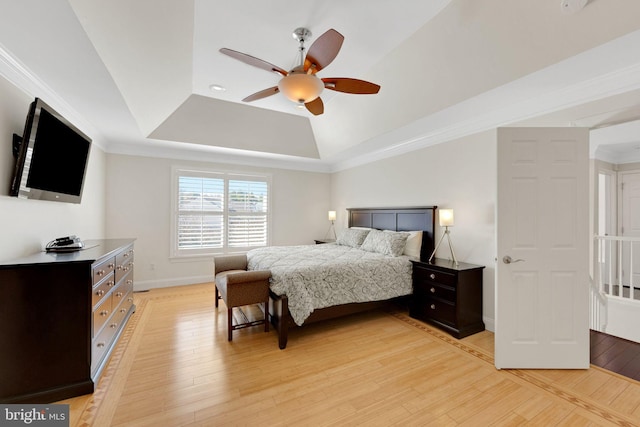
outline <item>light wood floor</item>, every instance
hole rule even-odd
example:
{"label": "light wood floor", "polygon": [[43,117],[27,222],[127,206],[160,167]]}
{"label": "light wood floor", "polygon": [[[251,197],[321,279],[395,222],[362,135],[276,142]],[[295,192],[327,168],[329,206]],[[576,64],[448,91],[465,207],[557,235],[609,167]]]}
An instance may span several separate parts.
{"label": "light wood floor", "polygon": [[286,350],[278,350],[276,331],[264,333],[261,326],[235,331],[233,343],[227,342],[225,306],[216,313],[213,300],[213,285],[194,285],[135,293],[137,309],[94,394],[59,402],[71,404],[71,426],[178,426],[279,425],[342,426],[349,425],[456,426],[521,425],[544,426],[640,426],[640,383],[596,367],[586,370],[496,370],[493,364],[493,333],[484,332],[459,340],[410,317],[404,312],[373,312],[307,326],[291,332]]}

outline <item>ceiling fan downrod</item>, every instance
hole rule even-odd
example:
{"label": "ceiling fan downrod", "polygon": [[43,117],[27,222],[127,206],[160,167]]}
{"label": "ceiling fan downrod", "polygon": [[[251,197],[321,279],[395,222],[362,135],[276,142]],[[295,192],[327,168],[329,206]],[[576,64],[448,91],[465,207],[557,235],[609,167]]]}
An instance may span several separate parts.
{"label": "ceiling fan downrod", "polygon": [[299,63],[295,68],[303,67],[304,62],[305,58],[305,49],[304,45],[305,41],[311,38],[312,32],[308,29],[303,27],[299,27],[294,30],[292,34],[292,37],[299,42]]}

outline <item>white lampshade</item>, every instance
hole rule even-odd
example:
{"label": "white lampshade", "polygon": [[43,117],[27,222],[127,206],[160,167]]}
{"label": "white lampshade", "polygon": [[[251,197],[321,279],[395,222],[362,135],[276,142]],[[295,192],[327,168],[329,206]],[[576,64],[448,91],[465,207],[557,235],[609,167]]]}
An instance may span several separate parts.
{"label": "white lampshade", "polygon": [[324,89],[324,84],[319,78],[312,74],[307,74],[303,72],[299,73],[294,72],[282,78],[278,84],[279,91],[292,101],[300,104],[307,103],[316,99]]}
{"label": "white lampshade", "polygon": [[336,211],[328,211],[328,220],[331,221],[335,221],[336,219]]}
{"label": "white lampshade", "polygon": [[442,227],[449,226],[453,226],[454,224],[454,220],[453,209],[440,209],[439,212],[439,225]]}

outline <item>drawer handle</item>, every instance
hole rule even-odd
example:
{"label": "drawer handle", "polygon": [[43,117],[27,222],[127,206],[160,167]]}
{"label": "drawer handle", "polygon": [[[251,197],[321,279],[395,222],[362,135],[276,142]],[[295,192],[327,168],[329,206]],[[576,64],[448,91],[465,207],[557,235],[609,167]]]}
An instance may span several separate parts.
{"label": "drawer handle", "polygon": [[117,296],[118,298],[123,296],[123,293],[121,292],[117,292],[116,294],[116,298]]}
{"label": "drawer handle", "polygon": [[97,276],[101,276],[105,274],[105,271],[103,270],[98,270],[96,273]]}
{"label": "drawer handle", "polygon": [[112,323],[111,325],[110,323],[110,328],[114,329],[117,328],[118,324],[117,326],[117,323]]}
{"label": "drawer handle", "polygon": [[104,316],[103,317],[108,315],[109,313],[109,311],[108,310],[104,310],[100,312],[100,316]]}
{"label": "drawer handle", "polygon": [[133,302],[133,297],[129,297],[128,300],[129,302]]}
{"label": "drawer handle", "polygon": [[120,311],[121,313],[125,313],[126,312],[126,308],[121,308]]}
{"label": "drawer handle", "polygon": [[117,268],[117,270],[122,270],[122,265],[118,265]]}
{"label": "drawer handle", "polygon": [[125,282],[129,285],[130,285],[134,282],[130,279]]}
{"label": "drawer handle", "polygon": [[431,293],[435,293],[435,291],[436,291],[434,287],[431,287],[430,290]]}
{"label": "drawer handle", "polygon": [[431,273],[429,277],[433,280],[435,280],[436,276],[434,273]]}
{"label": "drawer handle", "polygon": [[101,348],[105,346],[105,343],[104,342],[100,342],[95,345],[99,348]]}
{"label": "drawer handle", "polygon": [[111,287],[115,285],[115,282],[114,281],[110,281],[106,284],[110,287]]}
{"label": "drawer handle", "polygon": [[430,307],[432,310],[435,310],[436,306],[435,308],[435,304],[431,304]]}
{"label": "drawer handle", "polygon": [[123,254],[123,258],[124,256],[125,258],[129,256],[129,254],[130,253],[126,252]]}
{"label": "drawer handle", "polygon": [[115,264],[113,263],[109,263],[108,266],[109,269],[113,269],[115,266]]}
{"label": "drawer handle", "polygon": [[101,289],[96,292],[97,296],[103,296],[105,293],[105,291]]}

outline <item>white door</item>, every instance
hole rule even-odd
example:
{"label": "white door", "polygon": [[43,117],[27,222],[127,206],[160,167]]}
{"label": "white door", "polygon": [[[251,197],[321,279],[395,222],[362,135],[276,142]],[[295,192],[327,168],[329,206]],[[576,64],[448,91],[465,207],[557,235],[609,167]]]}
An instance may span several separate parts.
{"label": "white door", "polygon": [[[620,172],[621,192],[621,222],[621,226],[620,235],[624,237],[635,237],[640,238],[640,173],[630,173]],[[632,284],[636,288],[640,288],[640,243],[636,242],[624,242],[622,253],[622,283],[626,286]],[[633,257],[633,265],[630,264],[631,254]],[[634,282],[629,282],[631,278]]]}
{"label": "white door", "polygon": [[498,162],[496,291],[495,364],[497,368],[589,368],[589,315],[588,308],[589,273],[589,200],[589,130],[582,128],[499,128],[497,134]]}

